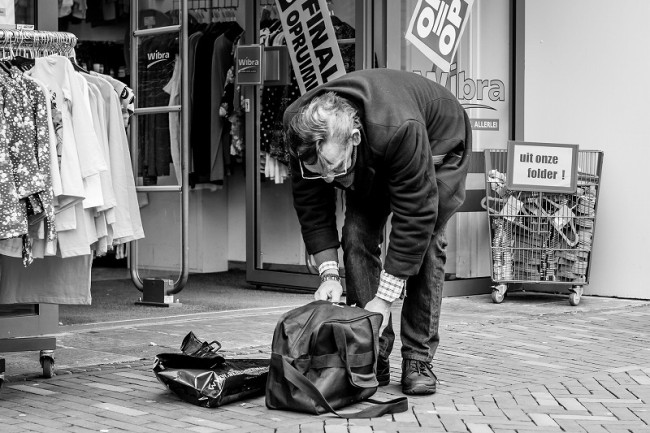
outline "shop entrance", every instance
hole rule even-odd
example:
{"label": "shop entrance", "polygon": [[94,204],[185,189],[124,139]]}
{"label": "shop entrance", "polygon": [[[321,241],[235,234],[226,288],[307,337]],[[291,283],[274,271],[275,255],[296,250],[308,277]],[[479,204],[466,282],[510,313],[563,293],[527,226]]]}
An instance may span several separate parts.
{"label": "shop entrance", "polygon": [[[291,70],[289,57],[275,0],[247,1],[253,11],[248,22],[255,39],[247,43],[263,44],[266,61],[266,79],[261,86],[250,86],[244,90],[251,109],[246,118],[246,147],[247,167],[246,193],[247,199],[247,280],[252,284],[286,287],[297,289],[314,290],[318,287],[318,277],[306,253],[293,205],[289,174],[287,170],[288,154],[284,141],[282,127],[282,118],[285,108],[300,96],[299,86]],[[334,0],[320,3],[327,6],[325,13],[332,21],[346,72],[374,67],[365,54],[373,51],[373,38],[369,36],[372,26],[373,2],[358,0],[354,1]],[[344,196],[339,193],[337,209],[339,230],[343,222]]]}
{"label": "shop entrance", "polygon": [[[480,204],[484,194],[484,174],[483,149],[503,146],[514,135],[512,106],[513,82],[510,72],[514,54],[510,45],[513,2],[506,0],[491,2],[475,0],[469,24],[463,34],[452,70],[444,74],[404,36],[415,13],[418,1],[393,2],[384,0],[358,0],[354,2],[327,1],[346,66],[351,70],[384,67],[419,73],[446,86],[461,100],[474,124],[472,163],[467,183],[467,199],[461,210],[450,222],[447,229],[448,246],[446,296],[490,293],[489,242],[485,213]],[[247,280],[254,284],[313,290],[318,287],[319,280],[306,254],[292,202],[290,184],[282,159],[287,158],[282,141],[281,121],[284,108],[299,96],[295,85],[273,82],[245,89],[246,98],[250,103],[250,111],[246,116],[247,177],[246,181],[247,213],[246,229],[247,235],[246,256]],[[281,40],[272,0],[247,1],[254,11],[248,23],[255,37],[246,43],[263,43],[267,50],[278,50]],[[339,231],[343,222],[344,198],[341,194],[337,208]]]}

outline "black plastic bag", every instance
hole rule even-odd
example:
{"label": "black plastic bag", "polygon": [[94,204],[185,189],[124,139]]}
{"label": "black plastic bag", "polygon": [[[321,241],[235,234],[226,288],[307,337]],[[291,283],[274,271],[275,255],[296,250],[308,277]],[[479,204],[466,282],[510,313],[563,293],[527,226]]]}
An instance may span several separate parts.
{"label": "black plastic bag", "polygon": [[181,351],[187,355],[200,358],[217,358],[221,356],[217,353],[222,347],[220,343],[215,340],[210,343],[200,340],[191,330],[184,338],[181,344]]}
{"label": "black plastic bag", "polygon": [[238,359],[226,360],[220,355],[208,358],[201,358],[182,354],[166,353],[156,355],[153,370],[159,381],[183,400],[198,406],[213,408],[246,398],[264,394],[268,374],[270,359]]}

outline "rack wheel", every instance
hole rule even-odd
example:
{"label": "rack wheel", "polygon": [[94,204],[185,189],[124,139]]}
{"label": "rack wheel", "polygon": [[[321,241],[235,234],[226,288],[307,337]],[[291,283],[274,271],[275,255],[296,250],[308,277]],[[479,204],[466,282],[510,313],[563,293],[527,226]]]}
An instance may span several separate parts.
{"label": "rack wheel", "polygon": [[43,370],[43,378],[52,378],[54,375],[54,350],[41,350],[39,359]]}
{"label": "rack wheel", "polygon": [[53,377],[54,375],[54,360],[51,358],[47,357],[43,357],[42,359],[41,357],[41,362],[43,370],[43,377],[48,379]]}
{"label": "rack wheel", "polygon": [[579,304],[580,300],[580,295],[574,292],[571,292],[569,296],[569,301],[570,305],[575,306],[576,306]]}
{"label": "rack wheel", "polygon": [[503,284],[502,284],[495,286],[492,291],[491,296],[493,303],[495,303],[499,304],[503,302],[507,288],[507,285]]}
{"label": "rack wheel", "polygon": [[575,286],[570,289],[569,302],[571,306],[576,306],[579,304],[583,291],[583,287],[581,286]]}

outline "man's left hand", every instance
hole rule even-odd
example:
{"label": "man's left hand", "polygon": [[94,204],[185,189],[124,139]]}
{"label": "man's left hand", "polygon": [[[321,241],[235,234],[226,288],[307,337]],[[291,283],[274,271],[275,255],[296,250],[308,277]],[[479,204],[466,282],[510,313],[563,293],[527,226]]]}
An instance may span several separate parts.
{"label": "man's left hand", "polygon": [[382,324],[379,331],[379,335],[381,335],[388,324],[389,319],[390,315],[390,310],[392,303],[377,297],[375,297],[366,304],[364,308],[368,311],[374,312],[382,314],[383,318]]}

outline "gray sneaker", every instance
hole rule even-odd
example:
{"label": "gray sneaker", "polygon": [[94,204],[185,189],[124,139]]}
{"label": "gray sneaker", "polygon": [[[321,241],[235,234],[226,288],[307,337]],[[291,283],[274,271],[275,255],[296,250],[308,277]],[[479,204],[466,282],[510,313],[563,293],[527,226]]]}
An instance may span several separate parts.
{"label": "gray sneaker", "polygon": [[402,363],[402,375],[401,380],[403,393],[411,395],[421,395],[432,394],[436,392],[437,376],[431,371],[431,364],[423,361],[408,359],[404,359]]}

